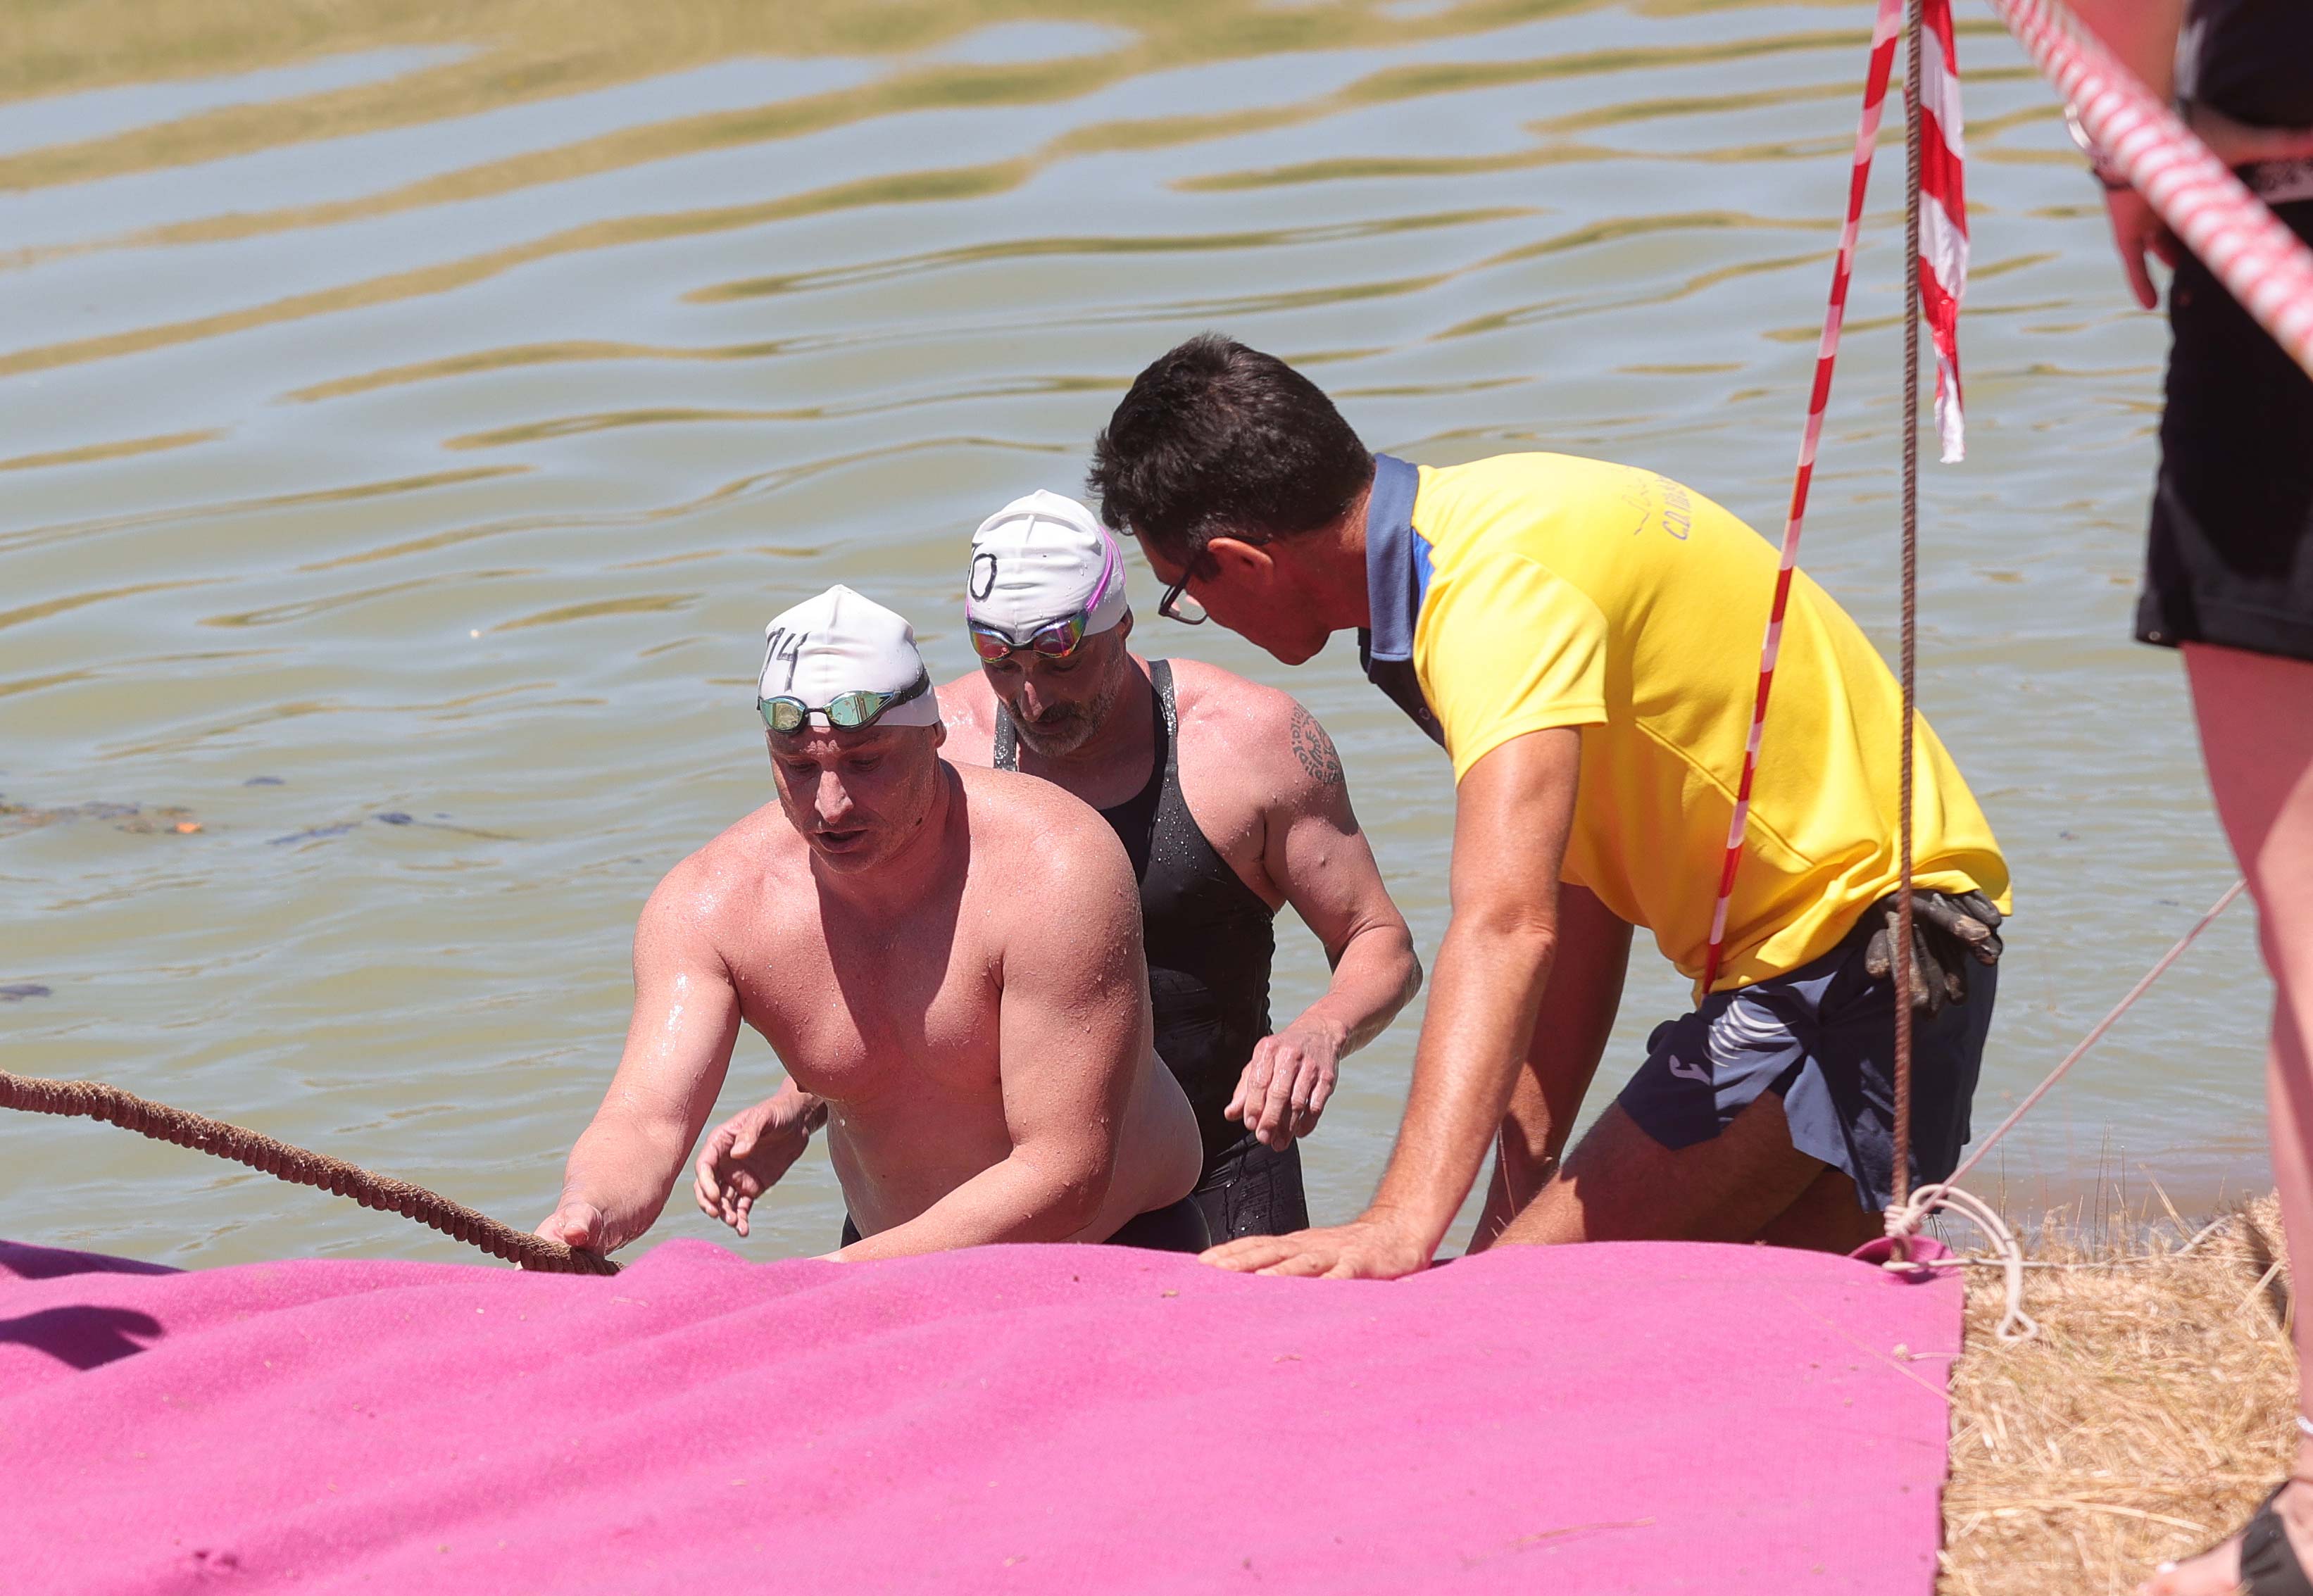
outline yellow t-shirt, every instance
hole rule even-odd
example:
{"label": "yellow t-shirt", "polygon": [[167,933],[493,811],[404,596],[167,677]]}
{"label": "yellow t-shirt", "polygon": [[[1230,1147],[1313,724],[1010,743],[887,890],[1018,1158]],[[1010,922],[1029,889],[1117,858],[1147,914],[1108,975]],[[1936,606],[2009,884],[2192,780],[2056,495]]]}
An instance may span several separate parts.
{"label": "yellow t-shirt", "polygon": [[[1653,932],[1659,948],[1692,979],[1701,979],[1778,566],[1776,551],[1737,516],[1666,478],[1641,469],[1555,454],[1517,454],[1420,472],[1412,508],[1412,669],[1460,778],[1490,751],[1523,732],[1564,726],[1582,729],[1580,779],[1563,878],[1594,891],[1615,915]],[[1867,906],[1896,889],[1898,683],[1858,626],[1802,572],[1793,581],[1718,987],[1721,991],[1791,970],[1832,951]],[[1914,881],[1948,892],[1979,887],[2006,907],[2008,868],[1983,814],[1924,717],[1915,733]],[[1402,462],[1384,460],[1400,490],[1414,484]]]}

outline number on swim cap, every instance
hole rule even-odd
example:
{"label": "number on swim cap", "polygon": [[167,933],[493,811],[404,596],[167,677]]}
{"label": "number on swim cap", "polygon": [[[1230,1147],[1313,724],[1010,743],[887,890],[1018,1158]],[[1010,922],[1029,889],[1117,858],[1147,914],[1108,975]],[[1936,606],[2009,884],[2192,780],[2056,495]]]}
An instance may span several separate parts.
{"label": "number on swim cap", "polygon": [[810,633],[799,631],[791,633],[785,628],[776,628],[768,636],[764,671],[767,675],[770,662],[775,660],[785,662],[787,668],[782,688],[792,688],[799,662],[800,653],[809,639]]}

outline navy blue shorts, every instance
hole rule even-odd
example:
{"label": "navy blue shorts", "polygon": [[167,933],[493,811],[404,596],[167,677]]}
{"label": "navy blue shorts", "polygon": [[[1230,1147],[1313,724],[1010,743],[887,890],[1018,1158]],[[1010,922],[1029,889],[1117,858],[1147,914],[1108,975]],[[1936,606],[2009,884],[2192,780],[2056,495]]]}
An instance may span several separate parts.
{"label": "navy blue shorts", "polygon": [[[1649,1039],[1649,1057],[1617,1100],[1625,1112],[1656,1142],[1674,1151],[1712,1139],[1764,1092],[1781,1096],[1795,1148],[1849,1174],[1867,1211],[1885,1210],[1892,1185],[1894,988],[1891,978],[1873,978],[1864,969],[1867,943],[1880,917],[1869,912],[1838,948],[1797,970],[1732,992],[1714,993],[1695,1011],[1657,1028]],[[1997,966],[1966,965],[1967,998],[1930,1016],[1914,1013],[1911,1165],[1914,1185],[1948,1177],[1970,1136],[1969,1112],[1996,995]]]}

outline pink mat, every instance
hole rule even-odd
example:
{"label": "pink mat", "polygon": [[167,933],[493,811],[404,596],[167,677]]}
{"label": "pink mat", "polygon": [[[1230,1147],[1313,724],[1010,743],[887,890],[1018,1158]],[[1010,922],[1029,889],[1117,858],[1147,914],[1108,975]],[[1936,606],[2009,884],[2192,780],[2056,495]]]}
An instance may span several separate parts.
{"label": "pink mat", "polygon": [[1392,1285],[1228,1276],[1184,1258],[1102,1248],[1013,1247],[879,1264],[749,1263],[705,1242],[675,1241],[608,1281],[420,1263],[303,1261],[189,1273],[0,1242],[0,1583],[12,1592],[164,1592],[224,1582],[252,1592],[1138,1591],[1930,1592],[1946,1455],[1944,1376],[1959,1340],[1959,1283],[1906,1284],[1850,1260],[1755,1248],[1654,1245],[1506,1250]]}

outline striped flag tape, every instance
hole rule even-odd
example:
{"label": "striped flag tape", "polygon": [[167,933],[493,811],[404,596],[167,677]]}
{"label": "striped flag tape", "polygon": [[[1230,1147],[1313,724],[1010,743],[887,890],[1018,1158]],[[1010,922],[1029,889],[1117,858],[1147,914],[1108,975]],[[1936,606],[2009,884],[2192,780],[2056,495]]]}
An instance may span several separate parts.
{"label": "striped flag tape", "polygon": [[[1716,981],[1722,960],[1728,915],[1746,834],[1763,734],[1799,541],[1834,373],[1869,175],[1904,13],[1904,0],[1880,0],[1867,70],[1863,101],[1852,159],[1847,210],[1835,259],[1829,298],[1783,538],[1778,574],[1763,642],[1754,708],[1711,928],[1702,990],[1707,995]],[[1957,391],[1955,363],[1952,392],[1956,413]],[[1943,344],[1938,343],[1940,378]]]}
{"label": "striped flag tape", "polygon": [[1957,62],[1949,0],[1922,0],[1921,20],[1924,36],[1919,96],[1922,118],[1921,229],[1920,288],[1923,320],[1929,329],[1937,362],[1935,410],[1943,464],[1961,461],[1965,453],[1957,322],[1966,288],[1969,246],[1964,180],[1965,153]]}
{"label": "striped flag tape", "polygon": [[[2080,36],[2067,13],[2048,0],[1989,0],[1993,9],[2073,110],[2092,141],[2196,256],[2309,375],[2313,375],[2313,253],[2199,140],[2096,40]],[[1722,962],[1727,918],[1741,853],[1785,611],[1848,292],[1862,206],[1904,0],[1880,0],[1843,227],[1766,635],[1754,710],[1711,925],[1702,989],[1714,986]],[[1959,458],[1963,443],[1956,317],[1966,278],[1966,241],[1961,122],[1948,0],[1922,0],[1922,27],[1936,46],[1922,62],[1922,297],[1938,361],[1937,416],[1946,461]]]}

